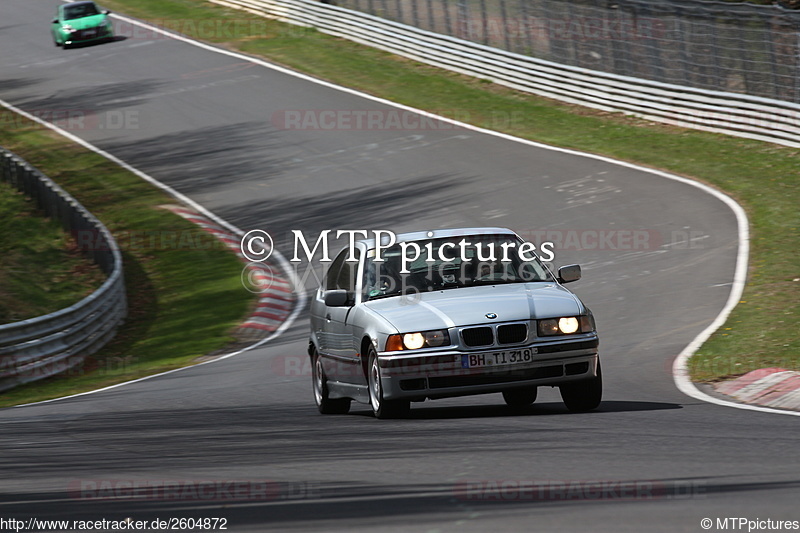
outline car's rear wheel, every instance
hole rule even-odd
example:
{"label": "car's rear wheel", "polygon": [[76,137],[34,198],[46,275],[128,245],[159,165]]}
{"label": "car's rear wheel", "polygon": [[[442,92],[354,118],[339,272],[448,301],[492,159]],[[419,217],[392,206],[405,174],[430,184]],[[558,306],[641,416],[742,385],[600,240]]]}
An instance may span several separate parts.
{"label": "car's rear wheel", "polygon": [[528,387],[530,388],[515,389],[509,390],[502,393],[505,402],[508,406],[518,408],[527,407],[534,403],[537,397],[538,390],[537,387]]}
{"label": "car's rear wheel", "polygon": [[327,384],[327,380],[320,356],[315,348],[312,358],[312,377],[315,402],[320,413],[323,414],[345,414],[349,412],[351,401],[350,399],[330,399]]}
{"label": "car's rear wheel", "polygon": [[597,408],[601,402],[603,389],[601,367],[598,359],[597,368],[597,375],[593,378],[559,386],[562,399],[569,410],[575,412],[586,412]]}
{"label": "car's rear wheel", "polygon": [[410,401],[404,400],[384,400],[383,393],[380,368],[377,354],[371,345],[368,352],[368,381],[370,401],[375,417],[380,419],[395,418],[401,418],[407,416],[410,410]]}

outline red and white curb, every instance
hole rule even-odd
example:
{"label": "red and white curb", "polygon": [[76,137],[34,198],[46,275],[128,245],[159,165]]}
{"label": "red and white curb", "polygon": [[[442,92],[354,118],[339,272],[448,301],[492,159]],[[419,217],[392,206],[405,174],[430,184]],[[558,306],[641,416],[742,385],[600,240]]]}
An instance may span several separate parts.
{"label": "red and white curb", "polygon": [[765,368],[750,372],[734,380],[725,382],[715,385],[715,390],[719,393],[730,396],[741,402],[765,406],[774,408],[800,411],[800,372],[777,368]]}
{"label": "red and white curb", "polygon": [[240,329],[258,330],[267,333],[275,332],[283,322],[289,317],[296,302],[295,296],[291,283],[279,274],[280,268],[268,261],[264,263],[252,263],[242,254],[240,246],[240,239],[233,233],[223,228],[208,218],[191,209],[177,206],[165,206],[171,211],[195,224],[205,231],[215,236],[234,252],[244,264],[248,285],[262,288],[257,291],[258,301],[256,308],[248,319],[241,325]]}

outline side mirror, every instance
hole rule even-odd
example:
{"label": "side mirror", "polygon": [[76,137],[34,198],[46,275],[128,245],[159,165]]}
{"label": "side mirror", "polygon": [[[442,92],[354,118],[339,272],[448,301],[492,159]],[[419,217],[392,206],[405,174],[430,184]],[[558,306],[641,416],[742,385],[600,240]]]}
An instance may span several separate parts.
{"label": "side mirror", "polygon": [[59,23],[58,18],[54,18],[53,20],[52,18],[52,23],[55,24]]}
{"label": "side mirror", "polygon": [[576,281],[581,279],[581,269],[580,265],[575,264],[573,265],[567,265],[562,267],[558,269],[558,279],[559,283],[564,284]]}
{"label": "side mirror", "polygon": [[350,299],[348,292],[346,290],[338,289],[336,290],[330,290],[325,292],[323,297],[325,305],[329,307],[342,307],[347,305]]}

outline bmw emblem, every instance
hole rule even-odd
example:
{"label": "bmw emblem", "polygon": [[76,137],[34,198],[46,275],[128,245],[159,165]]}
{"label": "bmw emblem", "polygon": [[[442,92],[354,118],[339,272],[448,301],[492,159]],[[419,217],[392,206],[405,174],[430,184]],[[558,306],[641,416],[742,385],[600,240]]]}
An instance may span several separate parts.
{"label": "bmw emblem", "polygon": [[484,316],[489,319],[496,319],[498,315],[495,313],[488,313]]}

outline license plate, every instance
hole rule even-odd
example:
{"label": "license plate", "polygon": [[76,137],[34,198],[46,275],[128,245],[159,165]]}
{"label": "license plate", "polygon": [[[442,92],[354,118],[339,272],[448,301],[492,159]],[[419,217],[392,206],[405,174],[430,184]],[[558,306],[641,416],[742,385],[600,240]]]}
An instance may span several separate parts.
{"label": "license plate", "polygon": [[87,30],[85,31],[84,32],[84,36],[87,37],[94,37],[96,34],[96,30]]}
{"label": "license plate", "polygon": [[462,354],[461,359],[461,364],[462,368],[480,368],[501,366],[532,362],[537,351],[537,348],[525,348],[525,349],[483,353],[469,354]]}

